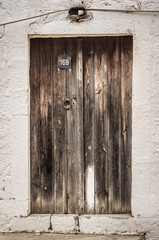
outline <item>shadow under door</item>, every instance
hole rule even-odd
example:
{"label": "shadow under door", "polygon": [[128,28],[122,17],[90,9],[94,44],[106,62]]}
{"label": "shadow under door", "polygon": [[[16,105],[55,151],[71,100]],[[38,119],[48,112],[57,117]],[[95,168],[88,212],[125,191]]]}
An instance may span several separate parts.
{"label": "shadow under door", "polygon": [[30,40],[30,141],[31,163],[31,213],[84,214],[129,213],[131,209],[131,123],[132,55],[132,37],[128,36],[120,37],[99,37],[77,38],[38,38]]}

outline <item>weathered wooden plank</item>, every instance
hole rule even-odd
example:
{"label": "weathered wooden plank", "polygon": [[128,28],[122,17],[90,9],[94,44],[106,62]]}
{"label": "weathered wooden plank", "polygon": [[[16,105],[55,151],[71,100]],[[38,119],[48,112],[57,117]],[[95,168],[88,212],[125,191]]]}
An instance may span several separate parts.
{"label": "weathered wooden plank", "polygon": [[132,112],[131,108],[132,102],[132,52],[132,37],[121,37],[121,149],[122,153],[121,158],[121,175],[122,183],[121,181],[122,193],[122,208],[121,212],[124,213],[129,213],[131,210],[131,147],[132,125]]}
{"label": "weathered wooden plank", "polygon": [[30,134],[30,147],[31,169],[31,213],[41,213],[41,178],[40,157],[40,147],[39,149],[40,143],[40,109],[39,105],[40,93],[39,88],[40,90],[39,72],[40,74],[39,67],[39,41],[36,39],[31,39],[30,44]]}
{"label": "weathered wooden plank", "polygon": [[109,126],[108,145],[108,159],[109,163],[108,170],[108,182],[109,188],[108,192],[109,204],[109,213],[120,213],[121,209],[121,182],[120,159],[120,126],[119,122],[120,116],[120,58],[119,37],[109,37],[107,42],[108,50],[108,122]]}
{"label": "weathered wooden plank", "polygon": [[83,53],[84,55],[83,59],[84,63],[84,152],[85,162],[84,166],[85,176],[85,213],[94,213],[94,152],[95,154],[94,144],[95,132],[94,134],[95,114],[95,110],[94,106],[95,102],[94,95],[95,95],[94,74],[94,52],[93,39],[85,38],[87,39],[84,39]]}
{"label": "weathered wooden plank", "polygon": [[95,100],[95,121],[94,125],[95,131],[94,129],[95,135],[95,160],[94,164],[95,172],[95,213],[97,214],[108,213],[108,200],[107,195],[108,197],[107,190],[108,192],[107,185],[107,133],[108,135],[107,128],[107,43],[106,38],[94,38],[94,66],[95,66],[94,70],[95,92],[94,96]]}
{"label": "weathered wooden plank", "polygon": [[39,145],[40,151],[41,171],[42,203],[42,213],[51,213],[52,211],[52,109],[51,104],[52,106],[51,85],[51,40],[49,39],[39,39],[39,68],[40,72],[39,76],[40,80],[40,147]]}
{"label": "weathered wooden plank", "polygon": [[77,62],[76,66],[77,78],[77,97],[78,101],[77,108],[77,137],[78,135],[77,142],[77,147],[78,145],[77,153],[78,159],[77,170],[76,170],[78,178],[78,183],[77,202],[78,204],[77,213],[80,215],[84,213],[84,148],[83,129],[83,39],[78,39],[77,42]]}
{"label": "weathered wooden plank", "polygon": [[67,182],[66,175],[67,177],[67,172],[66,144],[66,112],[63,106],[63,103],[66,97],[66,69],[58,69],[58,56],[64,56],[66,53],[66,39],[54,39],[53,42],[53,124],[54,154],[53,162],[54,166],[54,174],[53,172],[54,178],[54,202],[53,207],[55,213],[67,213]]}
{"label": "weathered wooden plank", "polygon": [[76,117],[77,105],[78,104],[77,99],[76,93],[77,89],[76,87],[77,83],[76,74],[76,39],[67,39],[66,41],[67,55],[71,57],[71,67],[72,68],[67,71],[67,90],[66,97],[71,100],[70,101],[70,109],[66,110],[67,114],[67,143],[66,141],[67,148],[67,152],[68,174],[68,193],[67,191],[68,197],[68,213],[76,213],[76,209],[77,185],[77,179],[78,179],[76,170],[77,168],[77,161],[76,163],[77,157],[77,137],[76,133],[77,123]]}
{"label": "weathered wooden plank", "polygon": [[[71,38],[73,39],[67,39],[66,42],[67,56],[71,57],[71,69],[67,69],[67,93],[66,97],[70,98],[70,107],[68,110],[64,110],[67,112],[67,152],[68,174],[68,213],[81,213],[83,201],[82,202],[83,195],[82,188],[82,163],[83,159],[82,146],[82,119],[83,111],[82,107],[83,97],[83,77],[81,73],[82,69],[82,56],[81,45],[79,44],[79,40]],[[79,202],[80,198],[81,201]]]}

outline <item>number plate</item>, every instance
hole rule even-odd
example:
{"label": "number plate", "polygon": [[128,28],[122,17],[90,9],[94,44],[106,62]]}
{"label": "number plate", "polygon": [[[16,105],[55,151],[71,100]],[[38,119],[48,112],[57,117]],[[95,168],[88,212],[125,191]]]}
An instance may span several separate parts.
{"label": "number plate", "polygon": [[58,56],[58,68],[61,69],[67,69],[71,68],[71,57],[65,56]]}

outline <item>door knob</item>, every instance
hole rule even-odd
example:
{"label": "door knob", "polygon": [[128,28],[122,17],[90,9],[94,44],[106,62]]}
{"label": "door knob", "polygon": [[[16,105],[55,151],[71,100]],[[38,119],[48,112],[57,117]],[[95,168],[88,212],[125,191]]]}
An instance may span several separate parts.
{"label": "door knob", "polygon": [[71,105],[71,102],[69,98],[66,98],[63,104],[63,106],[66,110],[70,110],[69,109]]}

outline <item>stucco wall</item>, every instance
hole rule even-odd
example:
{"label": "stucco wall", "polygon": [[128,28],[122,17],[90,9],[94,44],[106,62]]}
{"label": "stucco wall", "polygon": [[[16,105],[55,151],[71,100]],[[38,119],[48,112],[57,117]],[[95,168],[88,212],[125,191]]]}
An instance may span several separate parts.
{"label": "stucco wall", "polygon": [[[19,231],[33,231],[72,232],[79,231],[83,233],[101,233],[136,234],[146,232],[147,239],[159,240],[159,14],[104,12],[92,12],[93,18],[92,20],[79,23],[70,22],[67,18],[67,12],[64,12],[4,26],[0,26],[0,215],[0,232]],[[125,215],[85,216],[79,216],[79,227],[78,222],[74,216],[58,215],[31,215],[29,216],[29,35],[42,35],[54,36],[61,35],[114,35],[129,34],[133,35],[133,100],[132,108],[133,120],[132,127],[133,131],[132,136],[132,216]],[[37,1],[33,0],[14,1],[8,0],[0,1],[0,23],[7,22],[59,9],[69,8],[82,2],[69,0],[59,2],[58,0],[41,0]],[[159,10],[159,0],[149,0],[128,0],[124,1],[116,0],[113,1],[109,0],[84,0],[84,6],[88,8],[144,9],[145,10]]]}

